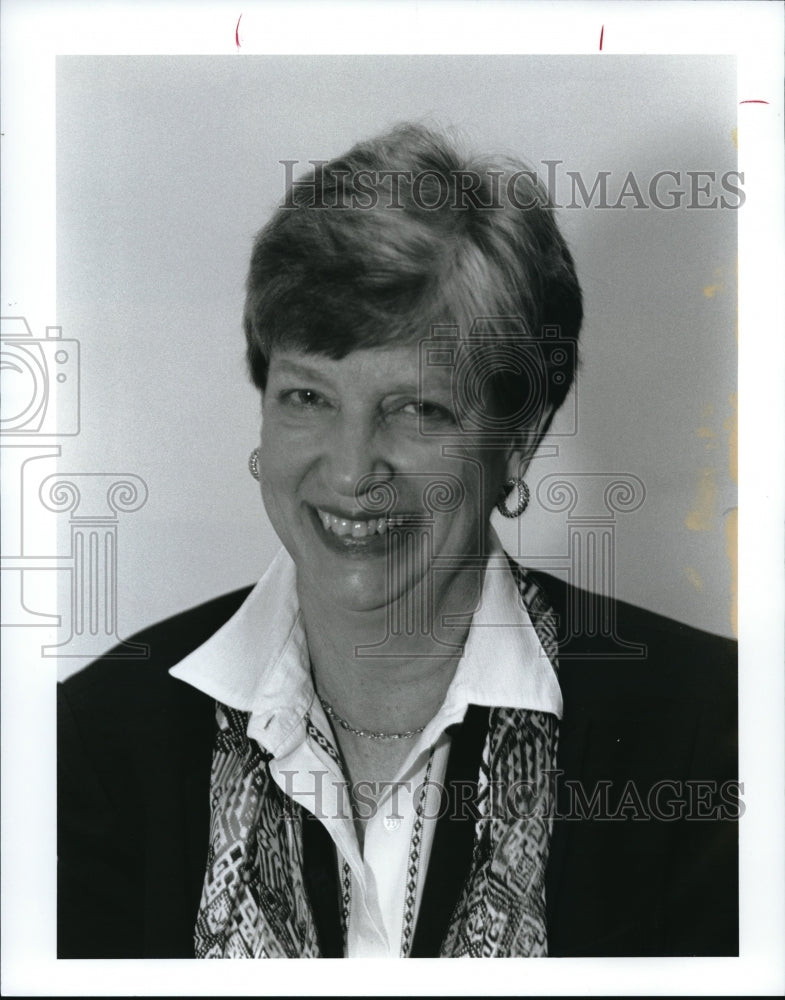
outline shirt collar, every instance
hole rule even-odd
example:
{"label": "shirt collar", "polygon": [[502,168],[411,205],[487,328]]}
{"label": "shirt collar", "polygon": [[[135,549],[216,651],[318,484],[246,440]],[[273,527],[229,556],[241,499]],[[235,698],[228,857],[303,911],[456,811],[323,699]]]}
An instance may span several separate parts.
{"label": "shirt collar", "polygon": [[234,709],[251,713],[256,731],[264,734],[260,741],[275,754],[296,729],[309,709],[313,698],[307,643],[297,600],[295,563],[282,548],[236,613],[205,642],[169,671],[172,676],[182,680],[225,705]]}
{"label": "shirt collar", "polygon": [[[170,670],[170,674],[229,707],[251,713],[253,734],[274,754],[283,753],[314,701],[306,639],[296,593],[296,567],[287,552],[282,549],[236,613],[202,645]],[[560,718],[562,714],[562,698],[555,672],[542,647],[516,585],[498,536],[492,531],[493,544],[484,579],[480,605],[474,613],[463,654],[438,716],[460,716],[469,704],[550,712]]]}
{"label": "shirt collar", "polygon": [[452,702],[549,712],[561,718],[563,709],[561,692],[554,668],[544,650],[510,569],[509,558],[496,534],[492,531],[492,548],[486,568],[480,604],[473,615],[464,651],[445,700],[445,706]]}

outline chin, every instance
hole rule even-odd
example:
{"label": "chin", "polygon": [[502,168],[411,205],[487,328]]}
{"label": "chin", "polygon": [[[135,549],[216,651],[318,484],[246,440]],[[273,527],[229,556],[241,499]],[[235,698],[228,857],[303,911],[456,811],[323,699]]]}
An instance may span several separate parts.
{"label": "chin", "polygon": [[386,551],[372,558],[360,556],[351,556],[322,551],[317,558],[309,558],[299,563],[298,572],[303,583],[323,600],[348,611],[378,611],[403,599],[405,605],[407,594],[414,598],[421,575],[412,574],[412,567],[406,567],[408,572],[394,574],[389,571]]}
{"label": "chin", "polygon": [[325,573],[314,574],[313,567],[309,567],[308,580],[309,584],[317,588],[319,593],[331,603],[344,608],[348,611],[372,611],[384,608],[412,589],[413,583],[406,584],[393,591],[389,580],[385,560],[379,560],[372,566],[367,564],[355,567],[325,567]]}

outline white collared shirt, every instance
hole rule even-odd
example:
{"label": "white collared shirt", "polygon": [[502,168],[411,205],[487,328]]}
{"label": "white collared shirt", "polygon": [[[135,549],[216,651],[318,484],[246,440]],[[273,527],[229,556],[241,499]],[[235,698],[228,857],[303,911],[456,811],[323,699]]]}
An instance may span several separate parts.
{"label": "white collared shirt", "polygon": [[[296,594],[296,567],[283,549],[233,617],[204,643],[169,672],[230,708],[250,713],[247,734],[274,757],[269,763],[270,774],[284,792],[319,818],[335,842],[338,856],[352,873],[347,940],[348,957],[400,956],[405,923],[411,930],[416,919],[440,803],[439,786],[444,780],[450,745],[449,727],[462,721],[469,705],[543,711],[562,718],[562,698],[555,672],[543,649],[509,569],[507,558],[495,533],[478,609],[474,613],[462,656],[439,711],[415,740],[392,786],[383,794],[366,824],[363,853],[359,846],[341,766],[327,744],[308,732],[307,721],[332,742],[331,727],[314,692],[304,628]],[[417,861],[416,893],[409,892],[412,863]],[[412,832],[417,823],[419,856],[412,854]]]}

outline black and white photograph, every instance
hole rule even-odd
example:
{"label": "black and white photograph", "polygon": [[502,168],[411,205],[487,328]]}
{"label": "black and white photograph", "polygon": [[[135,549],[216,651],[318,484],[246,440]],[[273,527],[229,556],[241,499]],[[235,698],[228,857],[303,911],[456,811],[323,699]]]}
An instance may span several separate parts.
{"label": "black and white photograph", "polygon": [[[248,963],[206,964],[199,959],[560,958],[569,963],[395,965],[397,983],[380,981],[377,964],[277,965],[261,993],[432,991],[638,992],[619,958],[662,975],[659,993],[741,992],[757,946],[758,992],[777,992],[773,957],[783,893],[755,911],[749,886],[782,880],[780,800],[761,791],[781,766],[781,693],[781,536],[770,532],[782,491],[781,340],[744,317],[781,317],[781,292],[759,310],[748,238],[766,234],[760,183],[782,162],[761,157],[782,93],[749,89],[749,48],[635,44],[630,6],[564,5],[592,35],[582,47],[505,45],[505,30],[559,21],[543,4],[301,4],[216,8],[208,23],[228,33],[216,49],[122,43],[130,8],[118,5],[112,45],[63,45],[50,62],[50,249],[41,256],[51,296],[31,307],[21,266],[3,270],[3,660],[26,659],[37,690],[24,691],[24,671],[5,674],[4,705],[15,696],[26,724],[3,784],[20,803],[15,765],[44,731],[42,782],[30,801],[46,859],[20,913],[45,912],[48,983],[15,961],[13,983],[90,995],[258,992]],[[760,31],[782,23],[782,7],[749,4]],[[676,25],[676,4],[639,4],[642,28],[657,11]],[[771,412],[754,451],[743,431],[757,412]],[[4,907],[23,896],[21,863],[4,886]],[[783,258],[781,225],[769,229],[768,266]],[[121,959],[128,981],[100,978]],[[769,192],[772,217],[782,205],[782,184]],[[750,931],[771,914],[756,946]],[[754,408],[768,390],[772,411]]]}

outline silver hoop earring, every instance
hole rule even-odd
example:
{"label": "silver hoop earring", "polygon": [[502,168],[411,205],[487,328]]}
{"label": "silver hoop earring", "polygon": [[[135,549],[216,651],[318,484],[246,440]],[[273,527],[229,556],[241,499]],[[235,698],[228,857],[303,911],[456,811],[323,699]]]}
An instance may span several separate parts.
{"label": "silver hoop earring", "polygon": [[254,448],[250,454],[248,464],[249,471],[255,480],[259,481],[260,477],[258,458],[259,459],[259,448]]}
{"label": "silver hoop earring", "polygon": [[[530,497],[530,491],[528,486],[523,479],[518,477],[506,480],[502,487],[500,499],[498,500],[496,505],[501,515],[507,518],[517,518],[525,511],[529,503]],[[513,487],[517,487],[518,494],[516,506],[514,510],[507,509],[506,498],[507,494]]]}

